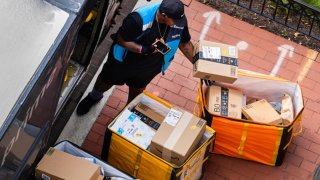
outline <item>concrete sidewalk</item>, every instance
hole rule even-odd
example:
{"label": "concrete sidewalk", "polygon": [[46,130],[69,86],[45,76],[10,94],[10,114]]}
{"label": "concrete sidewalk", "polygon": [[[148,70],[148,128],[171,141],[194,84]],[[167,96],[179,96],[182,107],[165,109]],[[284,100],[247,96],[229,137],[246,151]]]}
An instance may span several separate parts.
{"label": "concrete sidewalk", "polygon": [[[301,85],[304,97],[305,108],[303,114],[303,132],[298,136],[293,139],[282,165],[278,167],[272,167],[248,161],[219,155],[212,154],[205,170],[204,179],[312,179],[315,169],[320,163],[320,93],[316,93],[320,91],[320,57],[319,52],[312,50],[230,16],[194,0],[186,10],[191,35],[193,41],[201,39],[225,43],[237,46],[239,49],[239,68],[255,71],[266,74],[270,74],[296,82]],[[179,52],[164,76],[158,75],[147,88],[147,90],[173,104],[192,112],[195,104],[198,79],[192,77],[192,64]],[[117,87],[109,98],[85,139],[82,147],[91,153],[99,156],[101,152],[106,127],[109,121],[113,119],[117,114],[125,105],[128,93],[128,89],[126,86]]]}

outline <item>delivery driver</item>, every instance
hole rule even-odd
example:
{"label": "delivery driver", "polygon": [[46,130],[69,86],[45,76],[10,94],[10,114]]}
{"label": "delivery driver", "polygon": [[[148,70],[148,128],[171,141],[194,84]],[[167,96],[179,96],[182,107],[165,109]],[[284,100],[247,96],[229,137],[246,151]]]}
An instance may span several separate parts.
{"label": "delivery driver", "polygon": [[[104,92],[108,90],[114,85],[120,85],[127,84],[129,88],[128,103],[144,90],[151,80],[160,72],[164,74],[173,59],[178,47],[186,57],[192,62],[194,45],[190,42],[191,37],[188,30],[187,21],[184,11],[184,4],[179,0],[163,0],[161,4],[154,4],[142,7],[131,13],[125,18],[122,25],[117,32],[114,42],[109,53],[107,62],[105,63],[102,71],[99,75],[96,81],[93,89],[79,104],[76,111],[78,115],[83,115],[87,113],[93,105],[102,99]],[[161,41],[172,49],[167,52],[160,52],[156,48],[157,45],[152,45],[157,41]]]}

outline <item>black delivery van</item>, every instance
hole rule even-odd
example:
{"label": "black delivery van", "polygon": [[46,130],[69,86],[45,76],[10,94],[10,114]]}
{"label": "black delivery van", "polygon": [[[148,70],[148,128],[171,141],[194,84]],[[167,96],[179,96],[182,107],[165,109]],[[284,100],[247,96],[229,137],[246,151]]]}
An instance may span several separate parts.
{"label": "black delivery van", "polygon": [[8,0],[0,2],[0,33],[0,133],[0,179],[28,179],[36,164],[46,151],[51,130],[55,120],[81,76],[85,72],[93,54],[99,43],[105,37],[117,9],[121,3],[121,0]]}

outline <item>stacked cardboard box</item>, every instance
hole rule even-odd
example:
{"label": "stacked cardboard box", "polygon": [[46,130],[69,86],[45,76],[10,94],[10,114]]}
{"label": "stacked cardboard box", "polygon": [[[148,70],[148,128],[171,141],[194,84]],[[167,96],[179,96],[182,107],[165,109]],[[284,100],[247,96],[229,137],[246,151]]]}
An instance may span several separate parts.
{"label": "stacked cardboard box", "polygon": [[[289,107],[285,109],[285,112],[277,113],[267,101],[260,98],[261,101],[252,104],[250,103],[246,104],[244,100],[246,95],[244,95],[239,91],[218,86],[208,87],[205,95],[206,105],[210,113],[240,119],[244,118],[250,120],[263,123],[276,124],[283,124],[281,125],[290,124],[293,119],[293,110],[292,105],[286,103]],[[194,57],[193,76],[199,78],[206,80],[210,80],[223,83],[234,83],[238,77],[238,49],[233,46],[225,44],[203,40],[199,40],[195,45]],[[268,115],[263,117],[262,118],[261,111],[267,111]],[[281,104],[280,100],[279,104]]]}
{"label": "stacked cardboard box", "polygon": [[[206,106],[209,112],[216,115],[225,116],[238,119],[244,119],[252,121],[261,123],[265,123],[279,125],[286,125],[291,123],[293,118],[287,118],[293,116],[293,110],[292,105],[288,108],[286,112],[281,112],[281,107],[283,103],[277,103],[280,107],[281,114],[265,99],[258,99],[251,101],[246,102],[246,97],[241,91],[229,88],[225,88],[217,85],[213,85],[206,88],[205,98]],[[286,101],[292,101],[288,97]]]}
{"label": "stacked cardboard box", "polygon": [[155,135],[151,142],[150,149],[151,152],[167,161],[177,165],[178,166],[182,164],[190,155],[195,149],[204,133],[205,129],[206,123],[203,119],[197,117],[190,113],[186,111],[181,110],[171,109],[158,130]]}
{"label": "stacked cardboard box", "polygon": [[233,83],[237,79],[238,75],[238,51],[236,47],[225,44],[213,42],[202,40],[200,40],[195,46],[193,73],[193,76],[198,78],[211,80],[216,81],[229,83]]}
{"label": "stacked cardboard box", "polygon": [[203,119],[199,118],[188,112],[181,109],[171,109],[165,117],[143,103],[139,103],[131,109],[133,110],[126,109],[117,117],[116,121],[112,124],[111,129],[126,138],[145,149],[148,150],[161,158],[178,166],[182,164],[191,154],[194,151],[205,131],[206,123]]}
{"label": "stacked cardboard box", "polygon": [[241,109],[244,104],[245,106],[245,97],[242,92],[237,90],[233,89],[224,88],[219,86],[209,86],[206,92],[206,103],[209,111],[216,114],[230,117],[235,118],[241,119]]}

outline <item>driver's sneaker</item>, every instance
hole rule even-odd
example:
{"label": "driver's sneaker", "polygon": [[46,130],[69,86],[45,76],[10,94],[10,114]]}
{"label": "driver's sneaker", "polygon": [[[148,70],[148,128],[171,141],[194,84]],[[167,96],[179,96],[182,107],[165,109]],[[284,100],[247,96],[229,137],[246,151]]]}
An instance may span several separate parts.
{"label": "driver's sneaker", "polygon": [[76,110],[77,115],[79,115],[80,116],[85,114],[89,112],[92,106],[100,101],[103,97],[104,96],[100,96],[102,97],[96,100],[94,99],[90,96],[90,92],[79,104]]}

